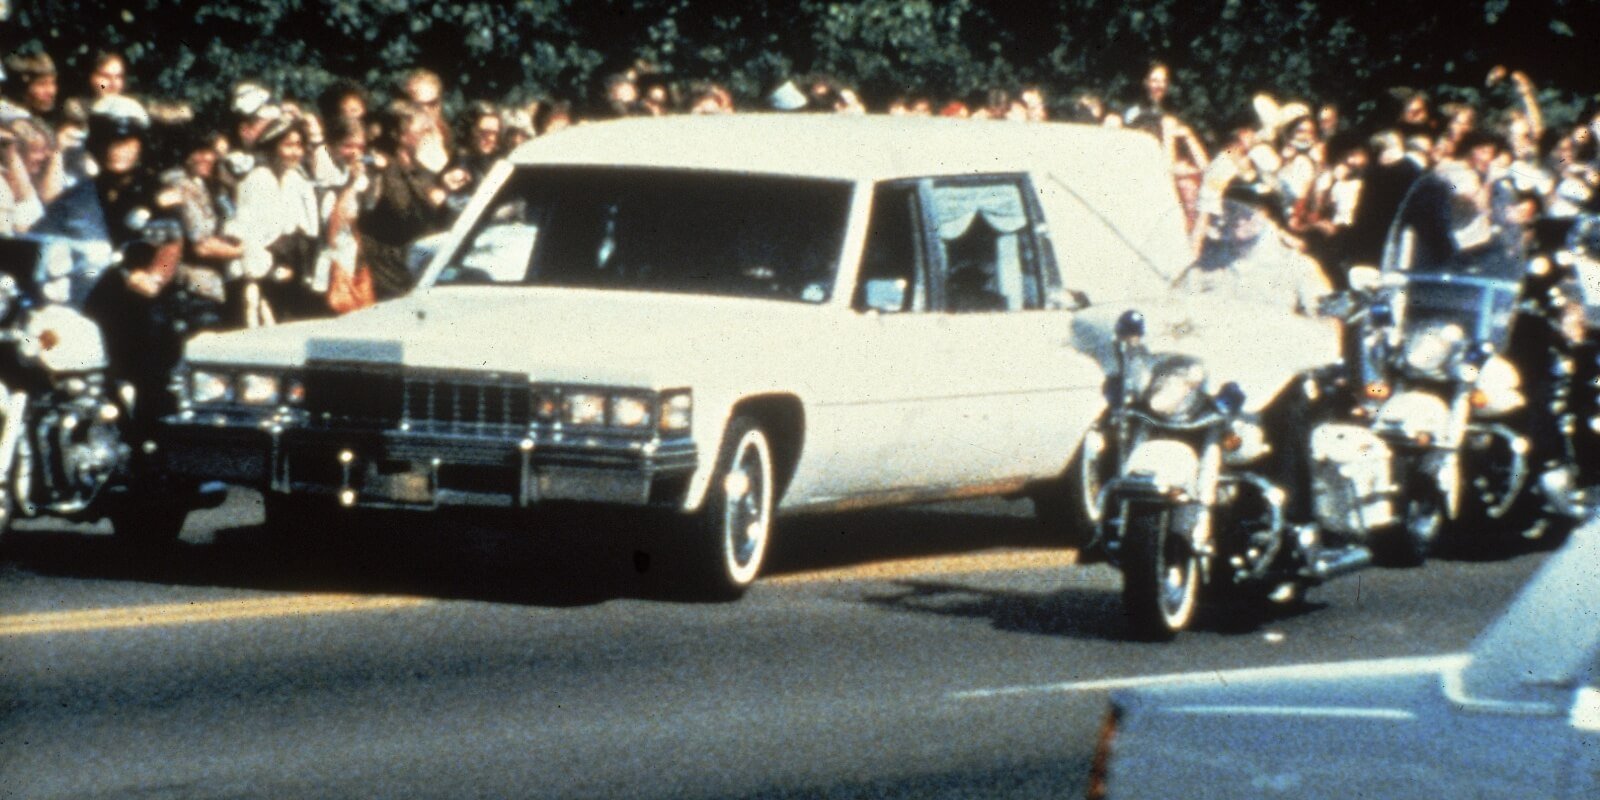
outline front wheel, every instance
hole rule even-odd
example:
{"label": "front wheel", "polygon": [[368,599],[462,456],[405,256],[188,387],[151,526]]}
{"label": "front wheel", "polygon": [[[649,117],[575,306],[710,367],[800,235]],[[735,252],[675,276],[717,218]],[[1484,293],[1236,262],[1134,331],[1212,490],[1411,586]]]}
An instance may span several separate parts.
{"label": "front wheel", "polygon": [[1164,508],[1128,509],[1124,512],[1125,526],[1121,547],[1121,564],[1124,577],[1123,600],[1132,632],[1141,639],[1170,640],[1193,621],[1199,604],[1200,586],[1199,558],[1187,538],[1172,529],[1172,509]]}
{"label": "front wheel", "polygon": [[702,508],[684,525],[680,574],[691,594],[709,599],[729,600],[738,598],[758,577],[770,542],[775,491],[774,459],[768,436],[753,418],[741,416],[730,422]]}
{"label": "front wheel", "polygon": [[1100,510],[1098,506],[1099,492],[1105,481],[1106,453],[1104,438],[1097,430],[1090,430],[1066,469],[1061,475],[1030,491],[1036,516],[1054,538],[1066,546],[1081,549],[1094,545],[1099,538]]}
{"label": "front wheel", "polygon": [[1446,522],[1443,500],[1434,491],[1428,490],[1406,501],[1404,519],[1395,527],[1384,532],[1376,543],[1375,554],[1382,566],[1409,568],[1422,566],[1436,549]]}

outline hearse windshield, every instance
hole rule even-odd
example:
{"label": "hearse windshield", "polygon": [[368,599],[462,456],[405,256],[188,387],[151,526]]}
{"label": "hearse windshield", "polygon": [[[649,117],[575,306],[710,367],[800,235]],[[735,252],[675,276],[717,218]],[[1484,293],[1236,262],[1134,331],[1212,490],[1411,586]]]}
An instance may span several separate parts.
{"label": "hearse windshield", "polygon": [[852,188],[849,182],[702,171],[600,167],[524,167],[510,176],[436,280],[435,285],[508,285],[641,290],[825,302],[833,291]]}

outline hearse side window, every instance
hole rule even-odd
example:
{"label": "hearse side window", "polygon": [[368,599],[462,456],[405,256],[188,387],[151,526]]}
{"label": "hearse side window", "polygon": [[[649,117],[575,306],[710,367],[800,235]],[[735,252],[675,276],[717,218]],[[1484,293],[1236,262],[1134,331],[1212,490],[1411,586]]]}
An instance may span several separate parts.
{"label": "hearse side window", "polygon": [[917,190],[913,183],[879,184],[875,190],[853,305],[859,311],[895,312],[926,310],[925,272],[919,244]]}
{"label": "hearse side window", "polygon": [[958,313],[1012,311],[1043,308],[1044,293],[1040,252],[1025,195],[1025,181],[1020,176],[938,179],[927,184],[926,193],[943,273],[942,311]]}
{"label": "hearse side window", "polygon": [[813,303],[826,303],[834,286],[853,187],[849,182],[742,173],[629,167],[543,166],[520,168],[511,175],[437,279],[437,284],[492,284],[717,295]]}

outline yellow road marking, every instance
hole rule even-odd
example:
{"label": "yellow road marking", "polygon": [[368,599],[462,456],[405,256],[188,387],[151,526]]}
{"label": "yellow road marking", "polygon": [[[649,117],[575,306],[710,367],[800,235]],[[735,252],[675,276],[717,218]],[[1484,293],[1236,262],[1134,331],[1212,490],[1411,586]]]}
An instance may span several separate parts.
{"label": "yellow road marking", "polygon": [[84,631],[141,628],[265,618],[306,616],[391,610],[414,607],[429,602],[426,598],[349,595],[334,594],[260,598],[200,603],[181,603],[24,614],[0,618],[0,637]]}
{"label": "yellow road marking", "polygon": [[764,582],[775,584],[792,584],[902,578],[907,577],[990,573],[1010,570],[1062,568],[1076,564],[1077,554],[1072,550],[1052,550],[943,556],[875,562],[851,567],[794,573],[767,578]]}
{"label": "yellow road marking", "polygon": [[[253,619],[297,617],[407,609],[434,602],[427,598],[338,594],[313,594],[231,600],[28,613],[0,617],[0,637],[172,626]],[[1067,567],[1077,562],[1074,550],[1045,550],[946,556],[883,561],[849,567],[802,572],[770,577],[763,582],[782,585],[861,580],[878,580],[920,576],[975,574],[1024,569],[1043,569]]]}

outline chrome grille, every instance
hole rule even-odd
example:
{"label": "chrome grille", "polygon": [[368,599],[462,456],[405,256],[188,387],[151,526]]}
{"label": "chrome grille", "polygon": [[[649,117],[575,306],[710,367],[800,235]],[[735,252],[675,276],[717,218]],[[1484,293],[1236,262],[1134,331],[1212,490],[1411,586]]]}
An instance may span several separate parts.
{"label": "chrome grille", "polygon": [[306,374],[306,407],[315,426],[394,429],[463,435],[520,435],[526,432],[531,418],[531,391],[526,375],[448,371],[405,371],[349,365],[311,367]]}
{"label": "chrome grille", "polygon": [[531,390],[526,377],[494,375],[436,375],[419,374],[407,376],[403,384],[403,423],[411,429],[460,434],[521,433],[526,431],[531,419]]}
{"label": "chrome grille", "polygon": [[403,379],[398,370],[381,370],[363,366],[329,365],[308,367],[304,376],[305,406],[314,424],[330,427],[385,428],[397,424],[402,415]]}

